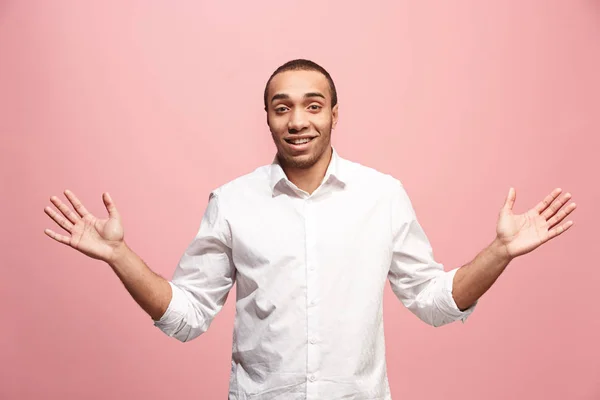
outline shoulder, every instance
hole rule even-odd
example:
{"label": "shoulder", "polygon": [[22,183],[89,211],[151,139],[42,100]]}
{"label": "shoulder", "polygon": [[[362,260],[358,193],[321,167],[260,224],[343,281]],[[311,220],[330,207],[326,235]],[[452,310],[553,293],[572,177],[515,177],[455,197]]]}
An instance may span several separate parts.
{"label": "shoulder", "polygon": [[350,185],[370,190],[376,193],[386,194],[397,193],[403,190],[403,186],[401,180],[390,174],[382,172],[374,168],[363,165],[357,162],[344,159],[341,159],[340,162],[347,177]]}
{"label": "shoulder", "polygon": [[374,168],[363,165],[357,162],[347,160],[343,160],[344,171],[348,173],[348,187],[362,196],[368,195],[369,198],[378,200],[385,204],[389,204],[394,213],[399,213],[407,215],[407,218],[411,218],[414,214],[412,203],[404,186],[401,180],[390,174],[379,171]]}
{"label": "shoulder", "polygon": [[218,197],[220,202],[227,202],[233,200],[239,200],[256,195],[256,193],[264,192],[268,191],[271,165],[264,165],[257,168],[253,171],[238,177],[212,190],[209,198]]}

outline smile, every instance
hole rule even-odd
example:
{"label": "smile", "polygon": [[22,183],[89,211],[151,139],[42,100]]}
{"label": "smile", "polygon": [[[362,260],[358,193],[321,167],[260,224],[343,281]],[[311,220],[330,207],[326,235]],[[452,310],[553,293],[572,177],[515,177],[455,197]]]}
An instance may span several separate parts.
{"label": "smile", "polygon": [[291,144],[296,145],[306,144],[314,139],[314,137],[309,137],[311,138],[286,138],[285,141]]}

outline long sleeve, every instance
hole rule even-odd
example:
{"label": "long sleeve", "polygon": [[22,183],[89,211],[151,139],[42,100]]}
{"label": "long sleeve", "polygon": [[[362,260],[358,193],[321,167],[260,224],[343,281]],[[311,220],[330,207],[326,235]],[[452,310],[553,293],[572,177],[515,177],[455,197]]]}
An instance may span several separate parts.
{"label": "long sleeve", "polygon": [[202,219],[199,230],[181,258],[170,282],[172,290],[172,299],[164,315],[153,323],[166,334],[183,342],[190,341],[206,331],[216,315],[221,309],[235,280],[236,274],[231,254],[231,233],[222,212],[222,208],[216,191],[211,193],[208,204]]}
{"label": "long sleeve", "polygon": [[423,321],[430,325],[437,327],[453,322],[460,319],[464,323],[475,307],[477,302],[462,312],[457,306],[452,296],[453,279],[458,268],[445,272],[442,264],[435,261],[430,243],[424,231],[418,222],[410,200],[402,185],[398,181],[398,185],[392,196],[392,227],[393,249],[392,260],[388,276],[392,290],[400,301],[413,313]]}

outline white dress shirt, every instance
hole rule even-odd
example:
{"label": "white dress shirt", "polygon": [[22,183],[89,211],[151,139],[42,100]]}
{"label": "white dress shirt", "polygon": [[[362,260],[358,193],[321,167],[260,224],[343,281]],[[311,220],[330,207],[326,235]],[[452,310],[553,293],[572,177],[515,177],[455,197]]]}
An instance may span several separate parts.
{"label": "white dress shirt", "polygon": [[170,283],[173,295],[165,314],[154,324],[168,335],[183,342],[192,340],[205,332],[225,302],[232,285],[237,282],[229,394],[229,400],[267,399],[391,399],[386,367],[383,316],[383,289],[388,280],[396,296],[413,313],[427,324],[440,326],[460,319],[464,322],[477,303],[461,313],[452,297],[453,278],[458,268],[447,272],[434,260],[430,243],[418,222],[409,198],[400,182],[391,176],[341,158],[333,148],[331,161],[321,185],[310,195],[290,182],[276,160],[222,186],[212,192],[198,232],[180,260]]}

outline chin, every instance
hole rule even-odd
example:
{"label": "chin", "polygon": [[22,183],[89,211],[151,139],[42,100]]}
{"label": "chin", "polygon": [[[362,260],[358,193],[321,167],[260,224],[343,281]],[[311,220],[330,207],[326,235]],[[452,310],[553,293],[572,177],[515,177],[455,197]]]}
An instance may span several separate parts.
{"label": "chin", "polygon": [[279,158],[282,165],[291,168],[306,169],[311,167],[318,161],[319,157],[315,152],[294,156],[287,153],[279,152]]}

